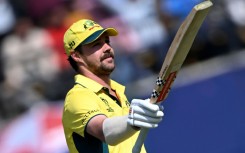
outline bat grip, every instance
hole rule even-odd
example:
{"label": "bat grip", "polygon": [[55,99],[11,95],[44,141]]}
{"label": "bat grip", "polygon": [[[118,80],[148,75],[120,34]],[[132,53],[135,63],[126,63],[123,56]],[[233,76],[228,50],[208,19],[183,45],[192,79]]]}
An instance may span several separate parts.
{"label": "bat grip", "polygon": [[132,150],[132,153],[140,153],[141,151],[142,146],[147,136],[149,129],[145,128],[142,128],[140,131],[140,133]]}

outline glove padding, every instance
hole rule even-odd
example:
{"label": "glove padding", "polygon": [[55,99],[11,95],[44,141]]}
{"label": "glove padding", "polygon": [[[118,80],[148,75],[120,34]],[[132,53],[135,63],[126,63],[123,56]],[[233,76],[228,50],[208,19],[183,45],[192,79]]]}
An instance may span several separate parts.
{"label": "glove padding", "polygon": [[163,111],[163,107],[159,105],[155,104],[151,104],[149,101],[151,100],[149,99],[144,100],[138,99],[133,99],[131,102],[130,110],[127,121],[130,125],[143,128],[153,128],[158,127],[158,123],[162,120],[162,118],[164,115]]}

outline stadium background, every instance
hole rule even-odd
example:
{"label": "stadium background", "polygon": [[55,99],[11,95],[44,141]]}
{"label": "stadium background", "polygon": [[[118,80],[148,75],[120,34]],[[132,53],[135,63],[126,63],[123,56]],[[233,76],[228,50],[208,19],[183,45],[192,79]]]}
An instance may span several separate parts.
{"label": "stadium background", "polygon": [[[112,44],[116,49],[117,70],[113,73],[112,77],[127,86],[127,94],[130,100],[134,98],[144,98],[148,97],[169,45],[178,27],[193,6],[201,0],[156,0],[152,1],[144,0],[119,0],[115,1],[99,0],[82,1],[78,0],[21,0],[1,0],[0,5],[0,105],[0,152],[7,153],[68,153],[65,141],[61,121],[61,117],[63,100],[67,91],[73,84],[74,71],[67,64],[62,42],[64,30],[74,21],[81,18],[88,18],[93,19],[105,26],[113,26],[117,28],[120,34],[117,38],[112,39]],[[210,13],[197,36],[193,46],[168,98],[163,104],[165,109],[165,118],[158,129],[151,130],[146,143],[149,153],[163,152],[174,153],[245,153],[244,133],[245,124],[244,120],[245,110],[244,80],[245,74],[245,0],[216,0]]]}

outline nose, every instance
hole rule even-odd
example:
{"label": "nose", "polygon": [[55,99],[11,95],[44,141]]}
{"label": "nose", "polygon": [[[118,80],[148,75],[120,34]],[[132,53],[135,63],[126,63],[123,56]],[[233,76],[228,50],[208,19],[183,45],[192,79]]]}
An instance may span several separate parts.
{"label": "nose", "polygon": [[107,43],[104,43],[103,48],[104,48],[104,52],[107,52],[112,50],[111,46]]}

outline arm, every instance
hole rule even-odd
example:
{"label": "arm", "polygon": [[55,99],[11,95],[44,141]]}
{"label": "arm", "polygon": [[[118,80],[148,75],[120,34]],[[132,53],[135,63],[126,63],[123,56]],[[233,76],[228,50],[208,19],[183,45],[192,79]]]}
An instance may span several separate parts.
{"label": "arm", "polygon": [[105,142],[105,138],[103,132],[103,123],[104,121],[107,117],[104,115],[98,115],[94,117],[88,122],[86,129],[86,132],[91,135],[99,139],[104,142]]}
{"label": "arm", "polygon": [[102,115],[98,115],[92,118],[89,122],[86,129],[87,133],[88,133],[93,136],[110,145],[116,145],[121,142],[125,140],[131,136],[141,128],[153,128],[157,127],[159,122],[161,121],[163,116],[163,112],[162,111],[158,105],[152,104],[145,100],[134,99],[133,101],[132,99],[129,115],[124,116],[120,116],[108,118],[106,116]]}

